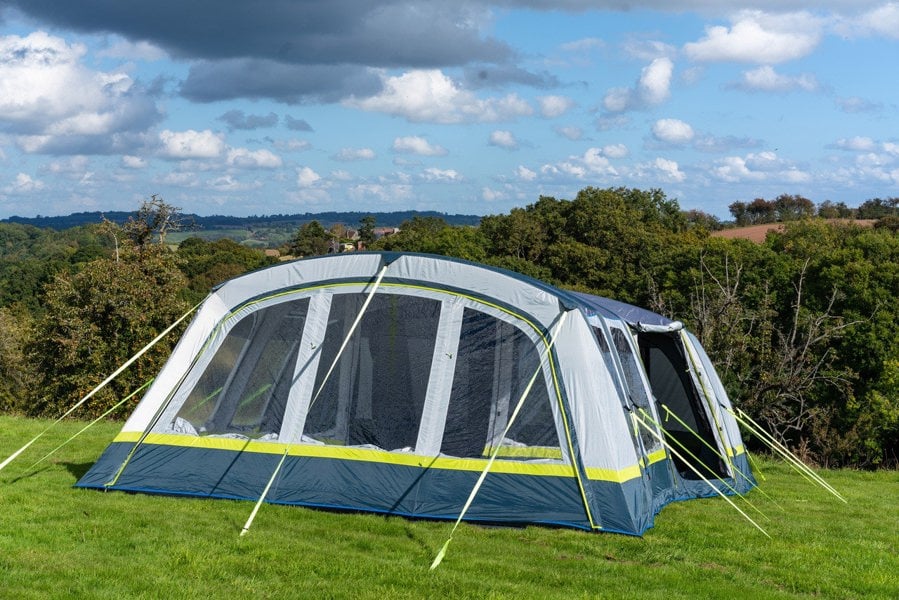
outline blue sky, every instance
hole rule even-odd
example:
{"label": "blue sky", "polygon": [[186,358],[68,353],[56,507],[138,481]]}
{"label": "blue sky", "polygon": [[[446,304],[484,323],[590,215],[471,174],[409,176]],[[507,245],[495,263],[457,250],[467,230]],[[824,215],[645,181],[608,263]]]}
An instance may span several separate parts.
{"label": "blue sky", "polygon": [[285,1],[184,0],[0,0],[0,217],[133,209],[154,193],[188,213],[239,215],[355,210],[435,210],[448,213],[495,214],[535,202],[541,195],[570,199],[584,186],[660,188],[683,206],[727,218],[728,204],[787,193],[856,205],[870,198],[899,196],[899,90],[894,69],[899,56],[899,3],[876,0],[823,0],[813,8],[794,0],[735,2],[724,0],[470,0]]}

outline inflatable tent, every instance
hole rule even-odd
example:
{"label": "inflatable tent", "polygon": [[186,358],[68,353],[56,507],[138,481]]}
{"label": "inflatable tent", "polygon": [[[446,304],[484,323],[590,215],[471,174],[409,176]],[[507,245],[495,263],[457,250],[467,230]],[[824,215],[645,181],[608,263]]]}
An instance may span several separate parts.
{"label": "inflatable tent", "polygon": [[267,502],[437,519],[457,519],[482,472],[489,469],[464,519],[492,523],[538,523],[639,535],[652,525],[655,513],[672,500],[749,490],[754,484],[726,393],[700,343],[680,324],[636,307],[584,294],[567,292],[511,272],[444,257],[396,253],[349,253],[283,263],[224,282],[205,300],[160,373],[110,446],[76,485],[88,488],[249,500],[265,498]]}

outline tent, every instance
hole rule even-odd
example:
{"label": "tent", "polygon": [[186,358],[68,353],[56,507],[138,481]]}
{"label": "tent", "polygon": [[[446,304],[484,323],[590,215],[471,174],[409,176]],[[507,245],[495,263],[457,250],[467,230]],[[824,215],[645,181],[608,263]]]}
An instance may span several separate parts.
{"label": "tent", "polygon": [[639,535],[652,525],[655,514],[671,500],[746,492],[754,483],[727,395],[700,343],[680,323],[614,300],[564,291],[521,275],[469,262],[427,254],[351,253],[286,262],[228,280],[209,295],[122,430],[77,485],[86,488],[248,500],[436,519],[457,519],[482,472],[487,474],[464,515],[468,521],[517,524],[537,523]]}

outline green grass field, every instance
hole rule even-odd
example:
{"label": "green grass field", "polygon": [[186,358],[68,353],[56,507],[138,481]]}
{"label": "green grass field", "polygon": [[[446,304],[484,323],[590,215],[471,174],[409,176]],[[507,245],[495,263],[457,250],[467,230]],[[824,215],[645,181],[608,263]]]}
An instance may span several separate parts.
{"label": "green grass field", "polygon": [[[163,497],[73,489],[73,485],[120,428],[118,424],[99,424],[35,468],[30,465],[82,427],[84,423],[62,422],[0,473],[0,598],[567,598],[899,598],[899,472],[826,471],[821,474],[849,500],[848,506],[808,483],[782,463],[763,461],[765,496],[754,491],[749,498],[768,518],[759,521],[773,539],[764,537],[721,499],[690,501],[667,506],[643,538],[538,527],[509,529],[461,525],[441,566],[431,573],[427,568],[450,532],[451,523],[416,521],[372,515],[323,512],[294,507],[263,506],[248,536],[237,535],[254,506],[249,502]],[[0,416],[0,461],[45,428],[48,422]]]}

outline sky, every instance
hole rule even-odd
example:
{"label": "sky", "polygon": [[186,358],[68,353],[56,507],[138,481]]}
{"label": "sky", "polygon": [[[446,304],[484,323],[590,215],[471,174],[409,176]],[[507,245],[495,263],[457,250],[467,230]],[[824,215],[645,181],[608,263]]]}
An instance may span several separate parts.
{"label": "sky", "polygon": [[696,209],[727,219],[730,203],[793,194],[856,206],[867,199],[899,196],[899,3],[880,0],[821,0],[812,8],[798,0],[368,0],[153,0],[0,0],[0,217],[61,215],[83,211],[134,210],[154,193],[187,213],[243,216],[333,211],[433,210],[453,214],[499,214],[534,203],[542,196],[571,199],[584,187],[660,188],[686,210]]}

